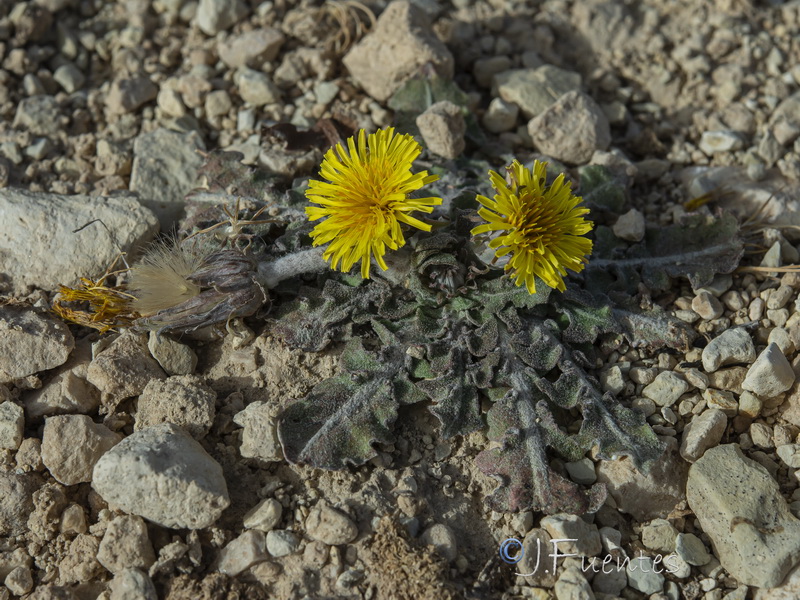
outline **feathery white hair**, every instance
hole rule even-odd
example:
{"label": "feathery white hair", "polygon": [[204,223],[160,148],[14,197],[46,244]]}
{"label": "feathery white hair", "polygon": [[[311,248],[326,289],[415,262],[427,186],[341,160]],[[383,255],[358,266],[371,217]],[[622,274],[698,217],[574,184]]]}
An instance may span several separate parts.
{"label": "feathery white hair", "polygon": [[188,279],[206,260],[210,253],[194,244],[182,244],[176,239],[156,243],[146,252],[140,261],[130,269],[130,281],[128,285],[136,299],[131,303],[135,311],[144,316],[151,315],[184,302],[201,293],[200,287]]}

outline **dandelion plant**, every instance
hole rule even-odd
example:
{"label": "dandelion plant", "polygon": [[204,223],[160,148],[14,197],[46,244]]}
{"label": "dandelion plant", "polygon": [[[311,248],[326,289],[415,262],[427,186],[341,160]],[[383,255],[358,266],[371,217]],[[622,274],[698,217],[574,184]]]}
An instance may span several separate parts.
{"label": "dandelion plant", "polygon": [[[413,173],[412,166],[422,149],[412,137],[387,129],[368,135],[364,130],[326,152],[319,174],[306,188],[290,189],[276,201],[277,213],[291,222],[258,237],[255,216],[236,220],[248,245],[202,233],[154,251],[133,270],[129,286],[115,290],[135,297],[128,304],[141,311],[125,318],[138,330],[180,332],[252,316],[272,298],[267,330],[293,348],[313,352],[334,346],[341,349],[340,373],[317,384],[305,397],[284,399],[277,432],[287,460],[332,470],[362,464],[377,454],[377,445],[394,442],[393,426],[407,405],[424,402],[439,421],[443,439],[483,429],[491,442],[476,458],[479,468],[499,482],[487,500],[494,509],[581,513],[597,509],[606,495],[601,484],[584,489],[550,467],[551,457],[578,460],[591,450],[601,459],[627,455],[642,469],[658,458],[663,446],[640,414],[600,388],[596,375],[602,337],[624,335],[633,343],[686,348],[694,332],[656,308],[642,310],[629,282],[658,280],[653,275],[686,276],[701,286],[718,272],[732,272],[741,256],[742,243],[725,218],[716,223],[696,223],[689,234],[694,255],[705,240],[715,241],[702,268],[650,231],[640,246],[611,240],[611,229],[590,219],[589,208],[613,197],[615,204],[602,208],[607,213],[623,206],[625,192],[602,167],[591,167],[581,182],[582,201],[562,174],[547,186],[545,163],[535,161],[530,169],[515,159],[506,167],[507,179],[490,168],[488,181],[469,168]],[[268,178],[239,164],[234,154],[210,153],[205,162],[209,181],[224,174],[255,199]],[[105,296],[66,295],[103,310],[103,328],[112,315],[103,303]],[[430,213],[441,204],[435,227],[411,213]],[[153,283],[168,278],[172,289],[154,293]],[[369,272],[373,259],[382,272]]]}

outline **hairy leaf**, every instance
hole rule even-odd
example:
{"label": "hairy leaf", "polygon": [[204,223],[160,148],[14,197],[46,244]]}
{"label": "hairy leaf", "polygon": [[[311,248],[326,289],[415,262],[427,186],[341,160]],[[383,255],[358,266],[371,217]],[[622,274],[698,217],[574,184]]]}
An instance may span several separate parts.
{"label": "hairy leaf", "polygon": [[513,390],[491,408],[487,416],[489,425],[489,439],[499,443],[499,447],[482,451],[476,459],[477,466],[485,473],[497,479],[499,484],[487,501],[494,510],[503,511],[535,510],[551,514],[559,512],[578,514],[596,511],[606,499],[605,487],[597,484],[587,491],[550,469],[545,449],[556,427],[547,410],[544,396],[522,375],[513,376]]}
{"label": "hairy leaf", "polygon": [[307,396],[290,404],[282,413],[278,425],[278,435],[288,460],[326,469],[343,469],[349,464],[360,465],[376,455],[374,443],[389,443],[393,439],[390,428],[396,417],[399,404],[420,400],[409,381],[399,376],[403,367],[403,358],[391,352],[376,358],[365,351],[360,341],[355,339],[348,342],[342,360],[346,372],[317,384]]}
{"label": "hairy leaf", "polygon": [[626,203],[626,191],[625,186],[614,174],[611,170],[604,166],[596,165],[590,165],[579,168],[580,182],[580,193],[584,201],[591,207],[618,214],[622,212]]}
{"label": "hairy leaf", "polygon": [[587,288],[607,291],[618,290],[635,293],[640,281],[651,290],[658,291],[669,289],[671,277],[686,277],[695,289],[709,284],[717,273],[729,273],[736,268],[743,254],[743,243],[738,234],[738,223],[731,214],[724,214],[716,218],[699,215],[689,216],[684,223],[662,228],[647,228],[644,240],[640,243],[631,245],[615,237],[609,228],[597,227],[594,253],[586,268]]}

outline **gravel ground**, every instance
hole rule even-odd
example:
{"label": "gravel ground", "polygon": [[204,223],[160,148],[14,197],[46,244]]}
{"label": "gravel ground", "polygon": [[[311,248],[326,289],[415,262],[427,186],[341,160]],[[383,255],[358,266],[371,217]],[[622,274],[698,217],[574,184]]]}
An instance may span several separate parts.
{"label": "gravel ground", "polygon": [[[739,0],[606,1],[416,0],[411,2],[191,0],[34,0],[0,3],[0,293],[0,552],[0,599],[483,598],[782,600],[800,597],[800,389],[800,273],[786,266],[800,264],[800,3]],[[586,515],[494,512],[483,501],[498,485],[477,468],[474,457],[490,443],[484,431],[443,441],[431,413],[416,405],[401,412],[394,442],[363,467],[331,472],[286,463],[274,432],[277,408],[337,372],[341,347],[314,354],[290,350],[263,319],[248,319],[254,338],[187,339],[98,332],[64,323],[47,311],[59,286],[102,274],[122,250],[132,253],[181,219],[186,194],[197,187],[205,151],[238,150],[244,163],[268,168],[284,185],[313,173],[322,157],[318,148],[288,149],[263,128],[287,122],[303,130],[330,119],[371,131],[394,123],[391,96],[418,72],[456,82],[464,92],[470,120],[453,104],[435,105],[416,121],[427,148],[440,161],[471,155],[501,166],[512,155],[524,162],[543,155],[571,170],[585,164],[608,165],[630,184],[629,210],[611,225],[618,239],[641,241],[645,226],[677,224],[690,208],[710,216],[722,208],[736,214],[749,247],[740,269],[696,290],[684,279],[653,300],[697,331],[704,343],[682,353],[606,341],[597,373],[602,388],[645,415],[668,449],[648,474],[638,473],[627,460],[552,461],[552,468],[583,485],[604,482],[610,495],[599,511]],[[472,126],[486,137],[478,145]]]}

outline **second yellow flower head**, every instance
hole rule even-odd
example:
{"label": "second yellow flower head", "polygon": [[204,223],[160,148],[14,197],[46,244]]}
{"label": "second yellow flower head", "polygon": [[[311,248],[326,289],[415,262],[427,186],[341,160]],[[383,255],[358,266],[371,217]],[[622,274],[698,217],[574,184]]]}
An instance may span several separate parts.
{"label": "second yellow flower head", "polygon": [[572,193],[571,187],[561,173],[551,185],[546,186],[546,164],[535,160],[532,170],[525,168],[515,159],[507,169],[508,181],[496,172],[490,170],[490,180],[496,192],[493,200],[478,194],[477,199],[483,207],[478,214],[488,222],[471,230],[473,235],[489,232],[498,232],[489,243],[489,247],[495,250],[496,259],[511,254],[505,269],[510,271],[517,286],[524,284],[532,295],[536,291],[534,277],[538,277],[551,287],[564,292],[565,286],[563,279],[568,269],[578,272],[582,270],[592,249],[592,241],[582,236],[592,230],[593,224],[583,217],[590,209],[580,206],[582,199]]}

